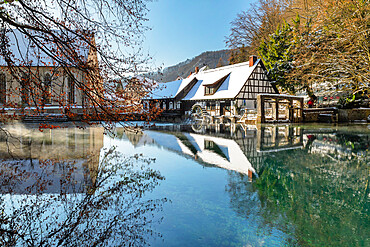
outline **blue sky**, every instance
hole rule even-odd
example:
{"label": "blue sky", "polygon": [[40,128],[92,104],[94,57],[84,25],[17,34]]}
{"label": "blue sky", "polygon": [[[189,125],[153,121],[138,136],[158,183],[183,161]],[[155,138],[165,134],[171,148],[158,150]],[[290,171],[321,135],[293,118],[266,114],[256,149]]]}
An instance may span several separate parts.
{"label": "blue sky", "polygon": [[226,49],[225,38],[230,32],[230,22],[235,19],[236,15],[242,11],[249,9],[250,3],[256,0],[159,0],[155,0],[147,5],[150,10],[148,15],[149,21],[147,25],[153,29],[145,34],[144,50],[148,51],[154,59],[154,63],[158,66],[164,65],[166,67],[173,65],[206,51]]}

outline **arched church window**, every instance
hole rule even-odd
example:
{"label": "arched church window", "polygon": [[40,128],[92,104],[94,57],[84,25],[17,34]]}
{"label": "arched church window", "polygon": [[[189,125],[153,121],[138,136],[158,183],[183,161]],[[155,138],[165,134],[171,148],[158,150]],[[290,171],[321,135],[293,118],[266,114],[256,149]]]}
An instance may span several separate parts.
{"label": "arched church window", "polygon": [[69,105],[70,104],[74,104],[75,102],[75,80],[73,76],[68,76],[67,83],[68,100]]}
{"label": "arched church window", "polygon": [[42,94],[42,99],[44,104],[51,104],[52,85],[52,79],[49,73],[46,73],[44,77],[43,83]]}
{"label": "arched church window", "polygon": [[27,105],[29,105],[30,99],[30,77],[28,73],[22,73],[22,75],[19,82],[21,86],[20,89],[21,99],[21,103]]}
{"label": "arched church window", "polygon": [[1,104],[5,104],[6,102],[6,77],[4,73],[0,73],[0,102]]}

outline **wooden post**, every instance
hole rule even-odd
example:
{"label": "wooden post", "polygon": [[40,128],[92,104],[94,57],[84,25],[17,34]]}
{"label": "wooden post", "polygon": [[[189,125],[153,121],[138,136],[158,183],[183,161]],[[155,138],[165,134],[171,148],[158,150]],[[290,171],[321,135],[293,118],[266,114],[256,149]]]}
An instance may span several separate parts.
{"label": "wooden post", "polygon": [[272,128],[271,126],[271,143],[273,143],[276,148],[278,145],[278,130],[277,126],[273,126]]}
{"label": "wooden post", "polygon": [[265,115],[264,102],[264,98],[265,100],[264,96],[261,95],[257,95],[257,123],[264,123],[265,121]]}
{"label": "wooden post", "polygon": [[275,117],[276,121],[279,121],[279,99],[276,98],[275,101]]}
{"label": "wooden post", "polygon": [[230,115],[232,116],[236,115],[235,107],[234,102],[235,101],[231,101],[230,104]]}
{"label": "wooden post", "polygon": [[265,127],[259,126],[256,126],[260,128],[257,128],[257,144],[256,149],[261,151],[263,149],[264,135]]}
{"label": "wooden post", "polygon": [[299,111],[300,116],[299,121],[302,122],[303,122],[303,116],[304,118],[303,113],[304,102],[303,98],[300,98],[299,101],[300,108]]}
{"label": "wooden post", "polygon": [[303,131],[300,127],[298,128],[299,132],[299,139],[300,141],[298,142],[303,143]]}
{"label": "wooden post", "polygon": [[233,136],[236,130],[236,124],[231,124],[230,127],[230,135]]}
{"label": "wooden post", "polygon": [[220,124],[215,124],[215,132],[218,133],[220,132]]}
{"label": "wooden post", "polygon": [[291,121],[289,122],[293,122],[294,118],[294,113],[293,104],[293,100],[291,99],[289,99],[289,104],[288,106],[289,110],[288,119]]}
{"label": "wooden post", "polygon": [[295,139],[294,130],[292,127],[287,127],[288,132],[287,139],[288,142],[290,146],[293,145],[293,140]]}

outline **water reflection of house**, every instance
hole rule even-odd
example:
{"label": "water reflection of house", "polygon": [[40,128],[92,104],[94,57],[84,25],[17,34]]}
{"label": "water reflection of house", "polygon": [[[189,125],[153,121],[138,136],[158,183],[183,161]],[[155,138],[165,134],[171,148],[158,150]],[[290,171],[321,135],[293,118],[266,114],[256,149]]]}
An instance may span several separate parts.
{"label": "water reflection of house", "polygon": [[[1,193],[7,193],[7,188],[13,193],[33,193],[40,192],[47,193],[60,192],[62,191],[66,193],[85,191],[88,185],[94,182],[99,164],[99,158],[100,150],[103,146],[103,128],[91,128],[81,129],[75,128],[47,129],[41,132],[37,129],[19,126],[5,128],[8,133],[2,132],[0,135],[0,157],[2,164],[0,168],[1,177]],[[44,185],[41,191],[35,191],[40,185]]]}
{"label": "water reflection of house", "polygon": [[255,171],[251,164],[248,160],[239,146],[234,140],[211,136],[195,134],[196,133],[182,133],[180,132],[166,133],[154,131],[145,131],[143,138],[145,137],[147,144],[152,139],[151,143],[154,143],[160,146],[207,164],[213,165],[245,174],[255,173]]}
{"label": "water reflection of house", "polygon": [[303,148],[303,130],[299,127],[295,127],[287,125],[269,125],[256,127],[255,125],[233,124],[212,124],[208,125],[193,125],[192,130],[196,132],[210,135],[221,136],[225,138],[232,138],[240,147],[257,172],[264,160],[265,154],[273,152],[278,152],[293,149],[298,149]]}
{"label": "water reflection of house", "polygon": [[300,127],[278,126],[265,126],[261,127],[257,145],[257,150],[260,152],[270,152],[301,148],[303,147],[303,131]]}
{"label": "water reflection of house", "polygon": [[189,129],[183,128],[179,125],[165,126],[159,127],[155,130],[147,131],[135,138],[130,135],[126,138],[135,146],[154,144],[206,164],[213,165],[245,174],[251,175],[257,172],[263,161],[265,153],[274,152],[290,149],[303,147],[303,132],[298,128],[294,128],[290,126],[280,126],[257,128],[249,126],[237,124],[224,125],[216,124],[215,125],[191,126]]}

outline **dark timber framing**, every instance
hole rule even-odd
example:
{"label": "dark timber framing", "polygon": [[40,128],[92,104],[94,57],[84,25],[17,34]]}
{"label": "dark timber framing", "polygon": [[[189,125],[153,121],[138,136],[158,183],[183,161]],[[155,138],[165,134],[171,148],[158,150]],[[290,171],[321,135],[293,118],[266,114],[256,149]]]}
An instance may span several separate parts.
{"label": "dark timber framing", "polygon": [[257,94],[263,93],[278,94],[278,91],[274,85],[273,86],[267,76],[267,71],[265,67],[262,63],[259,63],[254,70],[250,76],[245,84],[240,91],[236,99],[251,100],[256,100],[257,98]]}
{"label": "dark timber framing", "polygon": [[[193,117],[212,123],[228,121],[232,123],[268,123],[291,122],[303,122],[303,97],[287,95],[280,95],[276,87],[269,79],[267,75],[267,70],[261,60],[257,60],[255,56],[251,56],[249,64],[243,63],[203,72],[193,74],[190,78],[184,79],[183,83],[186,83],[178,94],[172,97],[157,99],[156,105],[167,113],[173,115],[176,111],[179,116],[194,113]],[[177,103],[181,104],[177,107]]]}
{"label": "dark timber framing", "polygon": [[[232,117],[234,116],[243,115],[246,109],[251,110],[256,110],[257,106],[257,95],[262,94],[279,94],[277,88],[272,84],[267,75],[267,70],[261,60],[254,59],[252,63],[249,63],[249,67],[256,65],[255,66],[243,83],[236,95],[230,95],[230,97],[208,98],[207,97],[215,94],[226,80],[228,77],[232,76],[232,71],[231,71],[214,82],[203,85],[204,87],[204,99],[185,100],[192,104],[196,104],[201,106],[212,116],[228,116]],[[206,89],[213,89],[212,91]]]}

